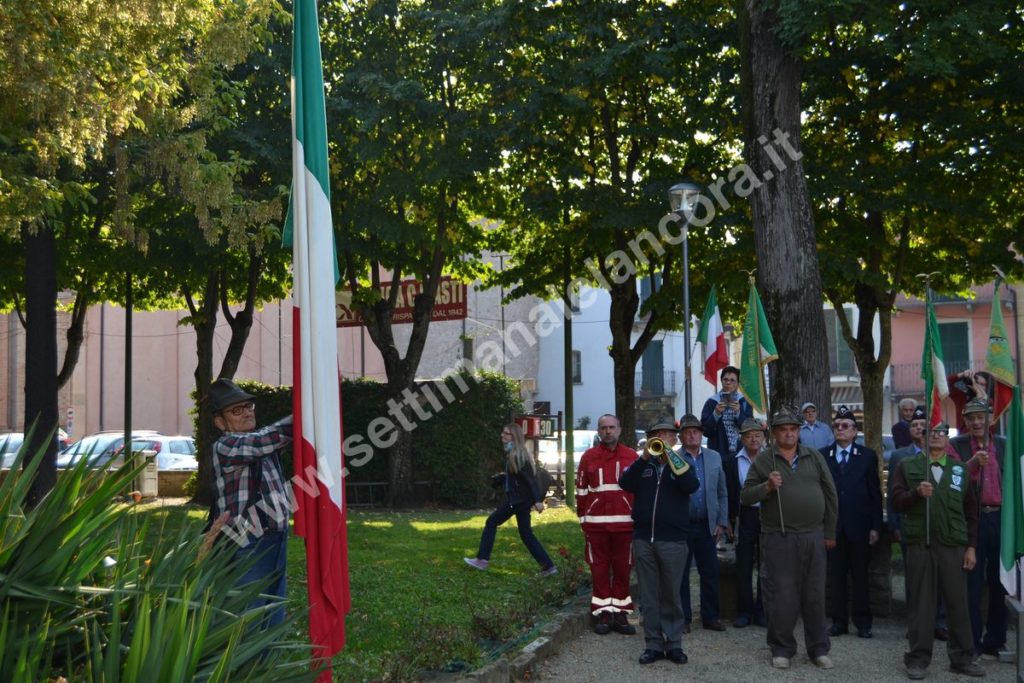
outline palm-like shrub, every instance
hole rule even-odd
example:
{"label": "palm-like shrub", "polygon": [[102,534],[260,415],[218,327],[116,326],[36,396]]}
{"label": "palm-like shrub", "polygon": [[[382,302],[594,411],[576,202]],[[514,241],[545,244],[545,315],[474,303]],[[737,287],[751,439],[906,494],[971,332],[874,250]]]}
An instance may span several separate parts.
{"label": "palm-like shrub", "polygon": [[274,628],[259,628],[269,608],[247,609],[250,602],[265,586],[234,587],[247,566],[231,561],[234,546],[229,541],[202,556],[201,529],[184,527],[171,538],[149,532],[147,522],[129,506],[118,502],[142,469],[128,464],[116,470],[91,470],[84,461],[60,475],[55,487],[33,510],[26,507],[25,498],[39,459],[35,457],[22,472],[23,451],[0,488],[0,680],[14,683],[52,680],[122,682],[250,681],[273,680],[277,682],[314,679],[307,660],[308,644],[282,640],[295,627],[293,618]]}

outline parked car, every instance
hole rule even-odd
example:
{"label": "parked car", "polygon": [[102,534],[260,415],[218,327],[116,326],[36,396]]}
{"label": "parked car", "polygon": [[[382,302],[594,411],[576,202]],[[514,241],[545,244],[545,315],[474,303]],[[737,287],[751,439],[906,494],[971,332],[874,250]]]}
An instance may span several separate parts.
{"label": "parked car", "polygon": [[[115,456],[117,450],[123,446],[124,438],[124,431],[106,431],[84,437],[60,453],[57,459],[57,468],[69,468],[77,464],[82,458],[86,458],[91,467],[99,467],[107,465]],[[136,439],[151,438],[160,434],[152,430],[134,430],[132,434],[133,444]]]}
{"label": "parked car", "polygon": [[12,465],[24,439],[23,433],[8,433],[4,434],[0,434],[0,467],[9,469]]}
{"label": "parked car", "polygon": [[[174,436],[154,435],[154,436],[137,439],[133,438],[132,444],[132,451],[136,453],[143,451],[155,451],[158,470],[182,470],[195,471],[199,468],[196,456],[197,451],[193,437],[181,435]],[[117,450],[114,457],[119,455],[124,451],[123,443]]]}
{"label": "parked car", "polygon": [[[20,432],[12,432],[10,433],[0,434],[0,468],[10,469],[24,441],[24,434]],[[59,429],[57,435],[57,447],[58,453],[67,447],[67,435],[63,429]]]}
{"label": "parked car", "polygon": [[[594,430],[573,430],[574,450],[574,463],[577,468],[581,457],[586,450],[599,443],[598,433]],[[549,471],[555,472],[559,465],[559,449],[556,440],[543,440],[539,441],[538,459]],[[563,432],[562,441],[562,455],[564,459],[565,437]]]}

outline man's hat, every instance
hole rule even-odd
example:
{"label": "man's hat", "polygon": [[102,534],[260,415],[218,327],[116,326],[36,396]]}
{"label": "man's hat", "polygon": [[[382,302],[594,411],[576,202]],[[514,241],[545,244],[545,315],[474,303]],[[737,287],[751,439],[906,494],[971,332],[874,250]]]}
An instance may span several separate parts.
{"label": "man's hat", "polygon": [[254,396],[242,390],[234,383],[230,380],[221,378],[211,384],[208,391],[208,397],[212,408],[214,412],[218,412],[229,406],[245,401],[252,400]]}
{"label": "man's hat", "polygon": [[981,398],[974,398],[966,403],[962,411],[963,416],[964,415],[981,412],[990,412],[990,407],[987,399]]}
{"label": "man's hat", "polygon": [[812,402],[809,401],[802,404],[800,410],[801,413],[805,412],[808,408],[812,408],[816,410],[816,405]]}
{"label": "man's hat", "polygon": [[948,433],[949,431],[949,424],[945,422],[941,422],[931,427],[931,432],[942,431]]}
{"label": "man's hat", "polygon": [[792,425],[799,426],[803,424],[803,420],[794,413],[791,408],[784,407],[775,411],[772,416],[770,422],[772,428],[783,425]]}
{"label": "man's hat", "polygon": [[748,418],[743,421],[739,431],[742,434],[753,431],[763,431],[763,428],[761,424],[758,420],[752,418]]}
{"label": "man's hat", "polygon": [[914,411],[911,421],[922,420],[926,420],[926,415],[924,409],[921,407],[917,407]]}
{"label": "man's hat", "polygon": [[675,433],[679,433],[676,425],[672,422],[670,418],[661,418],[656,423],[646,430],[646,434],[649,438],[659,431],[669,431]]}
{"label": "man's hat", "polygon": [[840,406],[835,415],[834,420],[838,420],[843,419],[853,421],[856,427],[857,421],[856,415],[845,405]]}
{"label": "man's hat", "polygon": [[680,431],[687,428],[694,428],[698,429],[702,432],[704,431],[703,426],[700,420],[692,414],[686,414],[680,419],[678,427]]}

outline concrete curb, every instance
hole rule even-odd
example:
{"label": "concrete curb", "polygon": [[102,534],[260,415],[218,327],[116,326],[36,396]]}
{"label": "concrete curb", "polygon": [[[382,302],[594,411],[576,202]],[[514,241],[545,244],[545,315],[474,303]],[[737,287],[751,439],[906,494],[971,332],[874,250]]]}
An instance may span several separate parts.
{"label": "concrete curb", "polygon": [[542,627],[538,637],[523,647],[515,657],[510,660],[503,657],[459,679],[462,683],[509,683],[525,680],[529,672],[546,659],[556,653],[566,643],[582,635],[588,626],[590,615],[590,593],[578,598],[558,611],[550,621]]}

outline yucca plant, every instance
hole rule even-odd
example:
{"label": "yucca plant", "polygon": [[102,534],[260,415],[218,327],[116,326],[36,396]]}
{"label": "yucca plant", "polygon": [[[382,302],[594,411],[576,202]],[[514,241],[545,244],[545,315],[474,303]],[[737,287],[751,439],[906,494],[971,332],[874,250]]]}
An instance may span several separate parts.
{"label": "yucca plant", "polygon": [[229,542],[202,556],[203,539],[198,526],[183,528],[171,538],[146,541],[148,523],[120,500],[142,468],[129,463],[115,470],[89,469],[85,459],[59,476],[54,489],[34,508],[28,510],[24,501],[40,458],[32,458],[23,471],[24,448],[0,488],[0,653],[0,680],[14,683],[52,680],[121,682],[252,681],[301,681],[316,678],[308,662],[309,644],[285,640],[286,634],[294,631],[294,616],[276,627],[263,629],[260,624],[272,606],[248,610],[251,600],[265,587],[254,583],[239,589],[234,585],[248,566],[232,561],[234,546]]}

